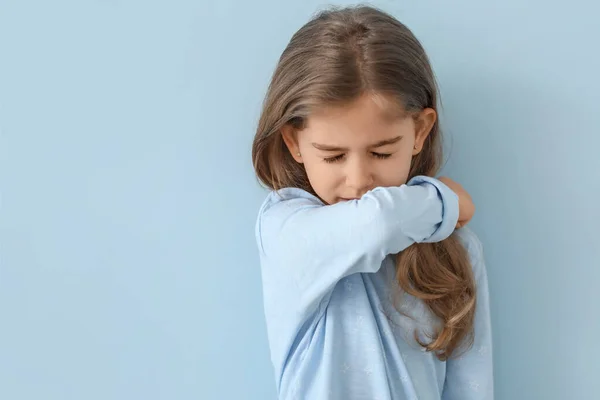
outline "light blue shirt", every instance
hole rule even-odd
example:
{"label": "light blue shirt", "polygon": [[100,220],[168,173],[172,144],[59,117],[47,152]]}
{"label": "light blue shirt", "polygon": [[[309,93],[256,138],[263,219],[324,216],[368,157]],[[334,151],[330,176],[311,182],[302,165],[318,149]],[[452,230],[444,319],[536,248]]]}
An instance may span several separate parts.
{"label": "light blue shirt", "polygon": [[477,285],[477,300],[473,346],[459,357],[442,362],[412,339],[415,329],[422,333],[419,337],[427,342],[426,332],[432,332],[439,320],[421,301],[401,291],[396,283],[394,256],[415,242],[438,242],[453,234],[458,217],[458,198],[449,188],[436,179],[420,176],[399,187],[375,188],[357,200],[327,205],[308,192],[295,188],[286,188],[269,194],[260,210],[256,226],[256,238],[260,254],[266,322],[279,399],[284,400],[438,400],[493,399],[492,344],[487,278],[480,241],[469,229],[463,228],[456,231],[468,251]]}

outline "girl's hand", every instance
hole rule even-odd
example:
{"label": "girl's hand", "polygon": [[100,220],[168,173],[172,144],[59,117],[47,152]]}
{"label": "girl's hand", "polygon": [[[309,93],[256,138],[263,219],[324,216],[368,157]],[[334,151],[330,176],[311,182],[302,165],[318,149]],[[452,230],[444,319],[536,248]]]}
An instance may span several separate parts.
{"label": "girl's hand", "polygon": [[475,212],[475,206],[469,193],[458,183],[447,177],[441,177],[437,179],[447,186],[458,196],[459,200],[459,214],[458,221],[456,227],[460,228],[466,225],[472,218]]}

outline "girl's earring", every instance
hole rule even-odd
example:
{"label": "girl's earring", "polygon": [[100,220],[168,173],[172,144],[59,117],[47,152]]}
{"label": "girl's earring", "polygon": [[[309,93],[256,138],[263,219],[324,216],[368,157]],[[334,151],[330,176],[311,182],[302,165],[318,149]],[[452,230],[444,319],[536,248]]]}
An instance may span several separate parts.
{"label": "girl's earring", "polygon": [[297,156],[300,157],[301,155],[301,153],[299,152],[297,152]]}

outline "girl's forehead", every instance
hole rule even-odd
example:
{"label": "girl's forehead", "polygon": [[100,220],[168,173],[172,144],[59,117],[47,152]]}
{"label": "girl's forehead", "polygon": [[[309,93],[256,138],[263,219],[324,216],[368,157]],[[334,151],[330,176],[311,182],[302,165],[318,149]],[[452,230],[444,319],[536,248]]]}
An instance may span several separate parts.
{"label": "girl's forehead", "polygon": [[308,141],[328,146],[351,147],[364,147],[380,141],[390,140],[396,137],[409,135],[413,130],[412,118],[397,119],[391,119],[384,117],[378,109],[371,109],[351,109],[346,112],[322,113],[309,118],[301,136]]}
{"label": "girl's forehead", "polygon": [[325,104],[315,107],[311,112],[307,121],[310,125],[311,122],[321,124],[352,123],[358,120],[370,120],[373,122],[384,124],[392,124],[404,118],[408,115],[400,102],[391,96],[378,93],[366,93],[351,101],[339,104]]}

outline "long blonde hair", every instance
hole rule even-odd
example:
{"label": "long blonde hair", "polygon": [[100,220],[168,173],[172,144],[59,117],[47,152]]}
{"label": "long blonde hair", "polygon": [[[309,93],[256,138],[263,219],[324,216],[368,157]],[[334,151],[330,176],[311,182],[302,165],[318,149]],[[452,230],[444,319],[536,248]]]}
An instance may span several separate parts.
{"label": "long blonde hair", "polygon": [[[320,105],[347,104],[367,92],[379,93],[392,97],[409,112],[417,112],[429,107],[437,110],[438,93],[435,77],[424,49],[409,29],[387,13],[372,7],[331,8],[318,14],[294,34],[281,56],[267,91],[252,148],[252,155],[255,171],[260,181],[269,188],[276,190],[283,187],[299,187],[314,194],[303,166],[295,161],[285,146],[280,130],[286,123],[302,130],[311,110]],[[422,342],[415,331],[415,339],[428,351],[433,351],[440,360],[446,360],[463,344],[472,345],[476,297],[474,280],[467,252],[457,236],[453,235],[441,242],[414,244],[396,256],[397,283],[405,292],[422,300],[441,321],[440,329],[432,335],[430,343]],[[419,154],[413,157],[409,178],[418,175],[434,176],[438,170],[443,156],[439,123],[436,121]]]}

